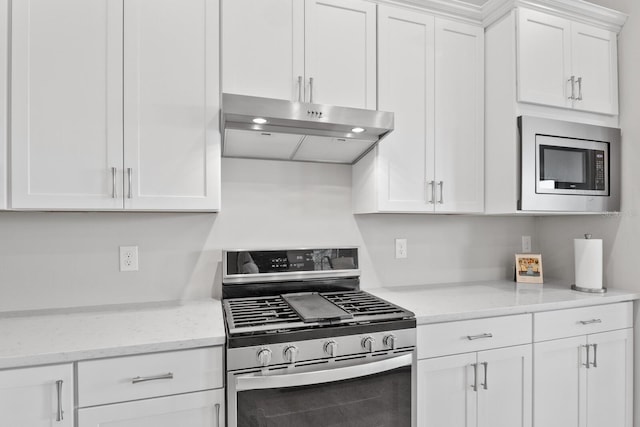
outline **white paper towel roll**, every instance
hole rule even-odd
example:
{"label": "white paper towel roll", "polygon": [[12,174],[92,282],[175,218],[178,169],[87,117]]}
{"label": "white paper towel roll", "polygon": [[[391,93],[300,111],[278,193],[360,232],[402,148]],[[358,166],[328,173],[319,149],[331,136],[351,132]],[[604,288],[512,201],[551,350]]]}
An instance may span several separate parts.
{"label": "white paper towel roll", "polygon": [[587,289],[602,289],[603,285],[603,260],[602,239],[594,239],[586,238],[584,239],[574,239],[575,269],[575,286]]}

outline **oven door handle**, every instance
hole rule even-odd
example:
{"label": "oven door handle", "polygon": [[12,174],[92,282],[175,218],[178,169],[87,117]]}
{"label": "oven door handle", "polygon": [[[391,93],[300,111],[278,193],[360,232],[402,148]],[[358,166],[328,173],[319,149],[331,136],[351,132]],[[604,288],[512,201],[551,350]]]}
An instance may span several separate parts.
{"label": "oven door handle", "polygon": [[253,374],[236,377],[236,390],[241,391],[261,389],[270,389],[309,385],[326,383],[355,378],[384,372],[411,365],[413,360],[413,354],[409,353],[404,355],[365,364],[338,368],[325,369],[317,371],[280,375],[269,375]]}

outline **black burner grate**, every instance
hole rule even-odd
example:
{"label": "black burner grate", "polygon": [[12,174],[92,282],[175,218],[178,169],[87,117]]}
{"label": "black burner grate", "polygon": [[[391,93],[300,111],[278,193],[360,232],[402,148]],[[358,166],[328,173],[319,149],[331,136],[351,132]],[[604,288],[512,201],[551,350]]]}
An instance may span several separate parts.
{"label": "black burner grate", "polygon": [[414,318],[413,313],[363,291],[340,291],[334,292],[321,293],[327,300],[351,314],[353,318],[348,319],[334,320],[330,322],[304,322],[286,302],[281,296],[257,297],[224,299],[223,303],[230,335],[308,329],[329,325],[368,323],[397,319]]}

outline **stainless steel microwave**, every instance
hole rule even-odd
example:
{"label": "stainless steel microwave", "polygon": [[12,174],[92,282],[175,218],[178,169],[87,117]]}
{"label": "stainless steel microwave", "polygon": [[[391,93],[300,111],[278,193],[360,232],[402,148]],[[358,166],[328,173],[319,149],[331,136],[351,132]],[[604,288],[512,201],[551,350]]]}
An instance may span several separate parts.
{"label": "stainless steel microwave", "polygon": [[522,116],[517,119],[520,133],[521,165],[519,209],[523,211],[578,212],[612,212],[620,210],[620,129],[527,116]]}

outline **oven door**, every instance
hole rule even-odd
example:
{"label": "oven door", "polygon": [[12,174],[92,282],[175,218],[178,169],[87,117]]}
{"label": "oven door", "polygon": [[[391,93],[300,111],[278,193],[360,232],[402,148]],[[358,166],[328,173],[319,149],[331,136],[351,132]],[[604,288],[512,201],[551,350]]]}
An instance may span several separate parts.
{"label": "oven door", "polygon": [[228,427],[297,427],[301,426],[312,427],[326,426],[337,427],[374,427],[412,427],[414,352],[408,353],[319,363],[311,365],[245,373],[228,373]]}

